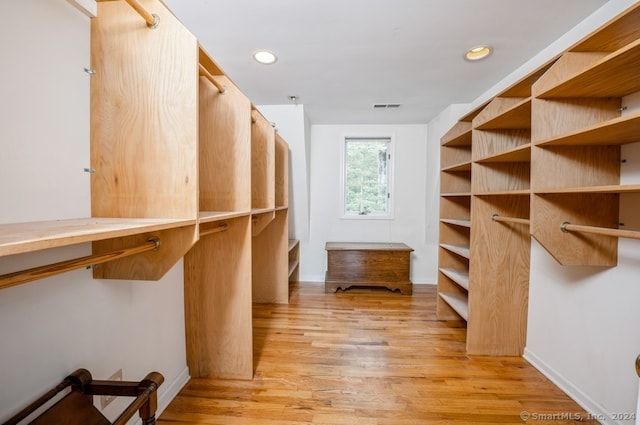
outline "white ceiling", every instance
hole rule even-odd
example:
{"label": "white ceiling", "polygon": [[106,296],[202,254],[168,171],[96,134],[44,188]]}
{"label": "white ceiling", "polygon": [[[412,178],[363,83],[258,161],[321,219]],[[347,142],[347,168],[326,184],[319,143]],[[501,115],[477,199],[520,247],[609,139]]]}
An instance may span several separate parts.
{"label": "white ceiling", "polygon": [[[313,124],[389,124],[426,123],[450,104],[472,101],[604,4],[607,0],[194,0],[163,0],[166,4],[198,39],[204,48],[255,105],[290,104],[289,96],[295,95]],[[488,60],[469,62],[462,57],[467,48],[486,43],[495,48]],[[252,59],[252,53],[259,49],[268,49],[278,54],[278,62],[272,65],[260,65]],[[401,103],[398,109],[373,109],[373,103]]]}

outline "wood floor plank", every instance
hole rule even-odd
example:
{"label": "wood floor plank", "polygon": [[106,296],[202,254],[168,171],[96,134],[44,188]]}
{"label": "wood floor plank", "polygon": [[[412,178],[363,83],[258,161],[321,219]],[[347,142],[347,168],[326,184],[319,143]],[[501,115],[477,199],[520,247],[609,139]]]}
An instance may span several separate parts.
{"label": "wood floor plank", "polygon": [[332,294],[325,294],[323,285],[315,283],[300,283],[293,285],[289,305],[255,305],[253,319],[254,341],[254,379],[250,381],[192,379],[159,417],[158,425],[204,424],[209,425],[324,425],[523,424],[521,413],[555,416],[553,420],[537,419],[534,424],[597,424],[586,420],[586,412],[522,358],[471,356],[465,354],[465,323],[460,321],[438,321],[435,316],[436,294],[434,286],[414,285],[413,296],[405,296],[382,289],[358,289]]}

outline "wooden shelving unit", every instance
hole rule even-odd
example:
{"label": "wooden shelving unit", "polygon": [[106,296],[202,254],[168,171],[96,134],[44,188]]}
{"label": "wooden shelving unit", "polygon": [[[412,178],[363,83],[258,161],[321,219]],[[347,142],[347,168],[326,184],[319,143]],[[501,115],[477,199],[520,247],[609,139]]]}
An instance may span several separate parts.
{"label": "wooden shelving unit", "polygon": [[471,115],[465,120],[461,120],[444,135],[441,141],[441,173],[440,222],[439,226],[440,236],[437,312],[440,319],[466,319],[467,292],[469,289],[468,280],[455,279],[454,276],[468,275],[470,252],[470,231],[471,185],[471,146],[472,140]]}
{"label": "wooden shelving unit", "polygon": [[[530,244],[531,234],[562,264],[612,266],[617,262],[617,236],[603,235],[599,228],[618,229],[619,194],[640,192],[640,183],[620,185],[620,153],[622,145],[640,142],[640,114],[621,111],[622,97],[640,91],[640,46],[640,5],[636,5],[559,56],[503,92],[459,121],[442,139],[440,247],[438,289],[438,317],[445,320],[459,318],[467,320],[467,353],[484,355],[522,355],[526,338]],[[575,235],[563,223],[598,227]]]}
{"label": "wooden shelving unit", "polygon": [[619,197],[621,193],[638,192],[639,185],[620,185],[621,145],[640,142],[640,113],[625,114],[621,108],[623,97],[640,91],[640,7],[637,5],[563,54],[548,72],[533,85],[532,120],[532,156],[534,166],[532,170],[532,216],[531,233],[557,261],[564,265],[616,266],[617,262],[617,237],[604,235],[566,232],[561,231],[562,222],[575,224],[617,229],[619,221]]}
{"label": "wooden shelving unit", "polygon": [[299,282],[299,241],[295,239],[289,239],[288,251],[289,255],[288,257],[289,265],[288,269],[289,283],[295,282]]}
{"label": "wooden shelving unit", "polygon": [[[259,301],[288,303],[289,258],[288,225],[288,146],[256,108],[160,0],[145,0],[142,6],[160,17],[158,27],[150,29],[140,14],[125,2],[107,1],[97,2],[97,17],[91,20],[91,103],[91,218],[0,225],[0,255],[5,256],[82,243],[91,242],[94,256],[103,258],[114,252],[127,251],[115,261],[105,260],[94,271],[94,278],[158,280],[183,257],[187,362],[192,377],[252,379],[253,371],[252,302]],[[0,288],[13,284],[8,275],[0,276]]]}

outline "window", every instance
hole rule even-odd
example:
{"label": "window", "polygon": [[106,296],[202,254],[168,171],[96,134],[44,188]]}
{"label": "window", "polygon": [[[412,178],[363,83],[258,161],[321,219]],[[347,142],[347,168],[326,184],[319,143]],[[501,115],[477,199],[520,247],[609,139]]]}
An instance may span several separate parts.
{"label": "window", "polygon": [[343,181],[342,190],[343,212],[345,217],[354,218],[391,218],[392,211],[391,192],[391,172],[392,168],[391,155],[392,146],[390,137],[371,138],[345,137],[343,160]]}

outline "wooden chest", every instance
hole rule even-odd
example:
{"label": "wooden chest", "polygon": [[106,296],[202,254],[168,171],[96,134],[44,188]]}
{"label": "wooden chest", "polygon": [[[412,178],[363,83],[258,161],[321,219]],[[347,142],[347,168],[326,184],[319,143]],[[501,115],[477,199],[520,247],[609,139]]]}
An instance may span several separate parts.
{"label": "wooden chest", "polygon": [[327,242],[325,248],[327,252],[327,269],[325,277],[325,292],[334,292],[339,289],[345,290],[353,286],[371,286],[384,287],[408,295],[412,294],[412,283],[410,279],[410,259],[413,249],[402,243],[365,243],[343,242]]}

